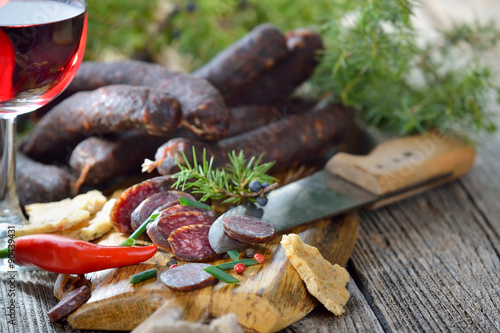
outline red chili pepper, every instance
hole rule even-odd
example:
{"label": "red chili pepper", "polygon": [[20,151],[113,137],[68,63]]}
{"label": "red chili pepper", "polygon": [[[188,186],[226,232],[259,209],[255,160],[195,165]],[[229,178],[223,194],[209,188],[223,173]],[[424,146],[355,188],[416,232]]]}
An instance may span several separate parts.
{"label": "red chili pepper", "polygon": [[63,274],[81,274],[140,263],[149,259],[157,252],[157,245],[138,247],[105,246],[83,241],[77,240],[64,236],[52,234],[37,234],[24,236],[14,239],[14,242],[10,248],[0,250],[0,258],[10,258],[11,250],[14,256],[13,259],[18,265],[28,267],[37,267],[47,271]]}

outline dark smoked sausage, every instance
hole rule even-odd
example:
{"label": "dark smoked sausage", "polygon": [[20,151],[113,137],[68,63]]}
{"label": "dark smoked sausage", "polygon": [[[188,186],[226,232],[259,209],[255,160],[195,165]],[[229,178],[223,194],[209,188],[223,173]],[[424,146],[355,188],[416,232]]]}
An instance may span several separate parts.
{"label": "dark smoked sausage", "polygon": [[161,176],[146,180],[129,188],[122,193],[115,203],[110,213],[110,219],[114,227],[117,231],[130,234],[134,231],[131,226],[131,214],[138,205],[145,199],[157,193],[172,190],[172,184],[176,181],[169,176]]}
{"label": "dark smoked sausage", "polygon": [[171,247],[173,253],[177,258],[185,261],[204,262],[215,259],[219,255],[211,248],[208,236],[210,226],[201,224],[196,225],[190,225],[179,228],[171,232],[169,237],[167,239]]}
{"label": "dark smoked sausage", "polygon": [[215,140],[224,136],[228,125],[230,114],[220,93],[210,83],[203,79],[189,74],[169,70],[159,65],[138,61],[126,60],[128,61],[104,62],[86,62],[82,63],[75,77],[70,85],[66,90],[70,94],[78,91],[91,90],[107,85],[120,84],[149,87],[165,91],[178,100],[182,107],[182,124],[198,136],[208,140]]}
{"label": "dark smoked sausage", "polygon": [[267,104],[262,105],[254,104],[243,105],[230,108],[231,114],[231,121],[227,133],[227,137],[235,136],[255,129],[291,115],[295,115],[303,113],[313,108],[316,102],[295,98],[292,99],[289,99],[277,101]]}
{"label": "dark smoked sausage", "polygon": [[163,272],[160,276],[161,281],[170,288],[181,291],[191,291],[203,288],[217,283],[219,281],[214,276],[204,271],[203,269],[210,266],[210,264],[196,263],[187,264],[181,265]]}
{"label": "dark smoked sausage", "polygon": [[157,167],[160,174],[167,175],[178,171],[177,161],[184,164],[182,151],[190,161],[192,161],[192,147],[194,147],[198,156],[201,156],[205,148],[208,156],[214,156],[214,167],[224,166],[229,162],[227,154],[233,151],[238,152],[242,150],[247,158],[263,154],[262,163],[276,161],[276,166],[283,168],[289,167],[294,163],[307,160],[329,145],[338,143],[346,136],[350,129],[353,121],[353,110],[342,106],[332,104],[322,100],[310,112],[282,119],[244,134],[224,139],[212,144],[179,138],[170,140],[159,148],[156,153],[154,162],[148,161],[142,166],[150,171]]}
{"label": "dark smoked sausage", "polygon": [[273,225],[255,217],[240,215],[232,215],[224,218],[222,222],[225,233],[230,237],[244,243],[253,244],[260,244],[267,243],[274,239],[276,231]]}
{"label": "dark smoked sausage", "polygon": [[248,104],[256,101],[260,104],[265,104],[283,98],[287,97],[312,74],[318,62],[320,53],[324,48],[321,37],[315,31],[308,29],[298,29],[286,33],[287,46],[289,51],[288,56],[277,64],[272,68],[262,73],[239,93],[226,100],[227,105],[231,106]]}
{"label": "dark smoked sausage", "polygon": [[21,154],[17,153],[17,176],[18,190],[21,207],[28,204],[37,203],[58,201],[72,196],[73,192],[73,188],[76,178],[63,168],[55,165],[46,165],[33,160]]}
{"label": "dark smoked sausage", "polygon": [[262,72],[274,67],[279,61],[287,56],[288,52],[285,36],[275,27],[270,24],[262,24],[253,29],[253,30],[217,55],[213,59],[192,74],[205,79],[214,85],[220,92],[225,100],[229,100],[247,87]]}
{"label": "dark smoked sausage", "polygon": [[64,153],[66,149],[70,149],[82,140],[90,136],[135,129],[139,129],[155,135],[164,135],[179,125],[181,108],[178,101],[163,91],[144,87],[137,87],[116,85],[101,88],[91,92],[82,92],[69,97],[59,104],[41,119],[22,146],[22,151],[29,156],[39,159],[47,159],[49,155]]}
{"label": "dark smoked sausage", "polygon": [[69,160],[69,164],[73,173],[79,177],[79,184],[97,185],[132,173],[139,173],[144,159],[154,153],[159,146],[165,142],[165,138],[154,136],[138,131],[131,131],[118,133],[104,138],[98,137],[90,137],[80,142],[73,150]]}

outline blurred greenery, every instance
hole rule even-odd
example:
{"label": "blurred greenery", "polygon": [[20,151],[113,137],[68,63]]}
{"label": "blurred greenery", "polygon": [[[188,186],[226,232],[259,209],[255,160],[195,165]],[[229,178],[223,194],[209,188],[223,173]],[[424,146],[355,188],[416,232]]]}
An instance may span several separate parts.
{"label": "blurred greenery", "polygon": [[188,71],[196,68],[209,60],[227,46],[244,35],[259,23],[271,22],[284,31],[300,27],[319,27],[321,17],[325,17],[325,13],[331,12],[335,2],[331,0],[204,0],[161,0],[139,1],[129,0],[113,1],[88,0],[88,40],[85,56],[86,60],[101,60],[107,58],[133,58],[162,63],[165,49],[173,49],[190,58]]}
{"label": "blurred greenery", "polygon": [[[305,27],[316,28],[321,34],[326,46],[326,51],[309,85],[315,97],[329,93],[339,102],[357,108],[359,119],[384,131],[403,135],[435,128],[445,133],[450,130],[466,136],[484,131],[491,132],[495,130],[494,115],[487,107],[491,90],[500,92],[494,73],[480,62],[482,53],[494,47],[500,39],[500,33],[494,24],[484,25],[457,25],[449,31],[440,31],[440,41],[422,45],[412,20],[414,7],[419,3],[414,0],[165,0],[136,1],[132,0],[112,1],[88,0],[88,39],[85,59],[90,60],[107,60],[119,58],[130,58],[154,62],[188,71],[196,69],[260,23],[270,22],[283,31]],[[457,63],[458,57],[465,61]]]}

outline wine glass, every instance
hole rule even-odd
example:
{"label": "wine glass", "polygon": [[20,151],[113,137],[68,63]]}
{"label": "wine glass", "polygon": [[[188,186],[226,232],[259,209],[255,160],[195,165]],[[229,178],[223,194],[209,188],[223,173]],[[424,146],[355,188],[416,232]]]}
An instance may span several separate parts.
{"label": "wine glass", "polygon": [[[0,0],[0,118],[4,135],[4,140],[0,174],[0,250],[12,242],[15,229],[23,225],[26,221],[19,204],[16,186],[16,116],[33,111],[49,102],[62,92],[73,78],[82,60],[86,41],[87,12],[86,0]],[[7,259],[0,259],[0,270],[5,271],[14,268]]]}

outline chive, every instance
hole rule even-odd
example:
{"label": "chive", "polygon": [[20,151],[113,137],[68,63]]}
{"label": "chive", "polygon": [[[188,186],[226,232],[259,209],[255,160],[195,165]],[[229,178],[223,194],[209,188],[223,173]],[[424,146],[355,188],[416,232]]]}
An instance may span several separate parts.
{"label": "chive", "polygon": [[181,205],[186,206],[191,206],[202,209],[213,210],[211,206],[205,204],[198,201],[197,201],[183,197],[179,197],[179,201]]}
{"label": "chive", "polygon": [[151,222],[155,220],[159,215],[159,213],[154,213],[146,220],[142,223],[140,227],[135,230],[133,234],[132,234],[125,240],[118,245],[120,246],[133,246],[138,237],[146,230],[146,226]]}
{"label": "chive", "polygon": [[130,278],[130,283],[133,284],[143,281],[156,276],[157,274],[157,270],[158,269],[154,268],[132,275]]}
{"label": "chive", "polygon": [[226,283],[240,283],[240,281],[222,270],[219,268],[215,266],[211,266],[204,268],[205,271],[220,280]]}
{"label": "chive", "polygon": [[219,264],[214,267],[216,267],[222,270],[228,270],[233,269],[236,264],[243,263],[246,267],[258,264],[258,262],[254,259],[243,259],[241,260],[237,260],[229,262]]}
{"label": "chive", "polygon": [[227,251],[227,253],[231,258],[231,259],[235,261],[239,259],[240,254],[239,253],[236,249],[234,249]]}
{"label": "chive", "polygon": [[130,247],[134,245],[135,245],[136,241],[136,240],[129,238],[126,239],[119,244],[119,246]]}

